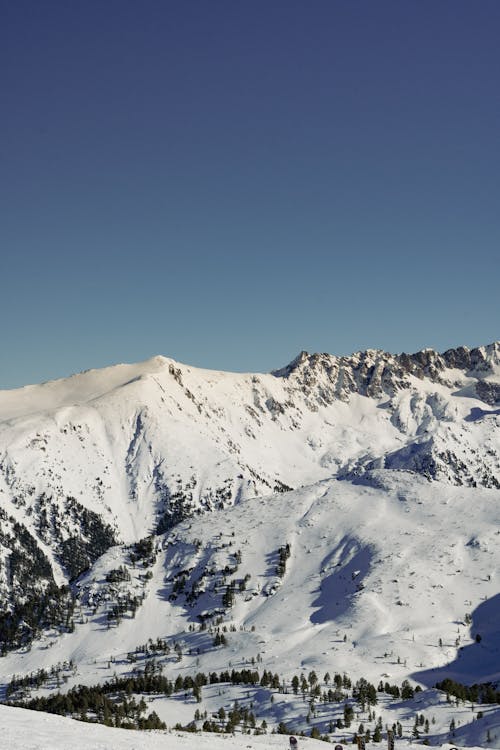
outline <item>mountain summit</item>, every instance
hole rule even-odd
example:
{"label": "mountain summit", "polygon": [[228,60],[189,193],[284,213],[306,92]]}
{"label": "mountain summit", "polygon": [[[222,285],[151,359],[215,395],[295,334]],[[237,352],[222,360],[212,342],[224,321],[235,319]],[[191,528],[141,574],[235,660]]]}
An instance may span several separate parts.
{"label": "mountain summit", "polygon": [[[134,675],[136,661],[150,656],[180,677],[203,669],[211,671],[257,662],[281,675],[318,669],[367,675],[377,683],[392,674],[428,687],[445,678],[493,683],[500,678],[498,655],[498,491],[500,487],[500,346],[496,343],[481,348],[394,355],[372,349],[345,357],[302,352],[288,366],[269,374],[246,374],[201,370],[160,356],[139,364],[119,365],[0,394],[0,641],[5,691],[15,696],[58,689],[61,673],[69,687]],[[39,687],[33,675],[47,675],[51,645],[57,645],[57,679],[51,688]],[[400,705],[387,709],[394,719],[402,715]],[[440,703],[433,692],[428,706]],[[12,674],[26,675],[9,683]]]}
{"label": "mountain summit", "polygon": [[231,505],[245,498],[298,487],[331,477],[359,476],[371,468],[403,469],[458,485],[500,488],[499,427],[500,387],[500,346],[498,342],[485,347],[452,349],[440,354],[429,349],[409,355],[370,350],[343,357],[303,352],[286,367],[269,374],[237,374],[197,369],[160,356],[139,364],[87,371],[69,378],[0,393],[0,496],[6,512],[13,504],[36,519],[38,499],[45,497],[59,509],[71,497],[89,511],[98,513],[123,541],[169,526],[191,513]]}

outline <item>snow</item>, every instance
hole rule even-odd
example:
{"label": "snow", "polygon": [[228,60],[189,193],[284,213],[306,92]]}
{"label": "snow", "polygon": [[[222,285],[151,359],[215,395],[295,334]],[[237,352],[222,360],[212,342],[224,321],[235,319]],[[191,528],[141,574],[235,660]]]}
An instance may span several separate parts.
{"label": "snow", "polygon": [[[15,708],[0,706],[0,724],[3,745],[10,750],[67,750],[71,747],[80,750],[124,750],[163,750],[167,747],[171,750],[190,750],[195,747],[204,750],[241,750],[251,748],[257,750],[271,748],[289,748],[288,738],[281,735],[252,736],[242,735],[237,736],[206,734],[194,734],[155,731],[143,732],[111,728],[100,725],[80,722],[56,716]],[[324,746],[324,743],[307,738],[300,741],[299,747],[314,749]]]}
{"label": "snow", "polygon": [[[128,750],[159,750],[167,747],[171,750],[260,750],[288,750],[289,740],[288,736],[268,734],[263,736],[237,734],[233,735],[218,735],[202,733],[191,734],[172,731],[156,731],[142,732],[110,728],[100,725],[80,722],[65,718],[6,706],[0,706],[0,725],[3,745],[11,750],[67,750],[70,746],[82,750]],[[318,750],[325,747],[325,743],[306,737],[298,737],[298,749]],[[399,750],[415,750],[422,746],[401,740],[396,742]],[[366,743],[367,750],[382,749],[386,744]],[[451,750],[458,745],[443,742],[441,746],[444,750]],[[469,748],[475,746],[468,743]]]}
{"label": "snow", "polygon": [[[77,666],[63,688],[95,684],[133,671],[127,654],[151,638],[181,643],[182,657],[157,657],[168,677],[237,668],[269,669],[289,686],[292,675],[316,670],[321,681],[325,671],[399,684],[406,679],[425,688],[412,702],[396,702],[381,693],[376,710],[386,724],[403,723],[406,748],[416,712],[434,717],[429,742],[500,748],[500,708],[450,704],[432,687],[446,676],[465,683],[500,681],[500,594],[498,590],[500,509],[494,478],[500,478],[500,414],[475,396],[474,375],[457,369],[442,372],[439,382],[406,374],[402,387],[370,397],[357,393],[331,395],[335,362],[309,373],[307,389],[302,380],[307,354],[275,375],[225,373],[195,369],[161,357],[136,365],[121,365],[19,390],[0,392],[0,506],[36,535],[60,585],[67,578],[58,558],[59,538],[38,536],[36,498],[45,493],[61,506],[69,495],[116,528],[120,544],[108,550],[76,583],[80,592],[74,633],[47,632],[30,647],[0,658],[0,682],[4,688],[13,675],[26,674],[71,659]],[[0,706],[5,746],[29,748],[58,747],[159,747],[287,747],[287,738],[269,734],[264,737],[142,733],[106,728]],[[296,731],[328,730],[329,721],[341,716],[343,705],[318,705],[316,715],[307,723],[308,704],[302,697],[258,687],[204,686],[200,705],[190,695],[150,696],[150,706],[170,727],[191,722],[197,708],[210,714],[237,701],[253,705],[258,724],[265,718],[270,728],[283,721]],[[181,493],[193,510],[204,509],[156,540],[156,560],[151,566],[131,568],[126,546],[152,532],[165,498]],[[247,585],[224,616],[228,646],[215,648],[212,633],[199,630],[200,614],[220,609],[222,592],[230,579],[245,579]],[[108,627],[108,603],[117,590],[146,594],[136,614]],[[191,604],[182,595],[172,599],[175,576],[186,569],[186,592],[199,581],[201,596]],[[127,564],[132,580],[112,589],[106,579],[108,571]],[[291,552],[283,577],[276,575],[278,550],[288,542]],[[349,731],[333,733],[335,741],[350,740],[360,722],[373,727],[361,711]],[[225,566],[233,567],[235,551],[242,553],[238,570],[221,577]],[[7,566],[1,565],[0,593],[8,592]],[[487,379],[500,383],[497,363],[493,364]],[[372,351],[368,361],[376,367],[381,353]],[[274,494],[280,481],[294,490]],[[54,685],[41,687],[37,695],[49,695]],[[68,520],[63,519],[63,534],[73,533]],[[454,738],[448,729],[452,718],[457,723]],[[3,546],[0,556],[5,561],[10,553]],[[436,468],[431,482],[428,465]]]}
{"label": "snow", "polygon": [[[54,649],[46,647],[48,640],[23,653],[12,653],[1,660],[3,675],[27,673],[60,660],[74,659],[79,670],[65,685],[92,684],[132,670],[126,654],[148,638],[171,637],[183,644],[180,664],[171,656],[162,659],[168,676],[191,674],[248,666],[259,653],[258,670],[269,669],[288,681],[301,671],[346,672],[356,678],[363,676],[376,684],[389,673],[391,684],[409,678],[427,688],[447,676],[468,683],[500,679],[500,637],[496,625],[498,618],[499,521],[498,493],[485,489],[460,488],[419,480],[408,473],[381,471],[372,474],[372,486],[328,480],[296,492],[246,500],[234,507],[183,522],[166,541],[152,569],[147,596],[134,619],[125,617],[117,627],[107,628],[101,611],[78,624],[74,633],[57,638]],[[237,597],[226,619],[228,647],[213,648],[210,634],[189,631],[189,624],[199,624],[198,613],[220,605],[220,598],[208,592],[193,606],[168,601],[169,585],[176,571],[195,566],[188,577],[187,590],[204,568],[223,568],[237,547],[241,550],[241,564],[235,576],[251,575],[247,591]],[[282,720],[307,731],[305,704],[289,695],[277,696],[271,710],[269,691],[227,687],[227,695],[221,695],[219,686],[205,687],[201,705],[189,700],[154,698],[151,706],[168,725],[191,722],[196,708],[210,713],[241,698],[254,701],[257,720]],[[122,563],[120,547],[110,550],[80,583],[102,580],[106,571]],[[434,699],[432,711],[439,715],[434,734],[444,740],[455,709]],[[385,722],[391,723],[420,710],[415,705],[380,703]],[[282,581],[274,572],[277,548],[288,542],[292,550]],[[327,718],[342,711],[342,705],[319,715],[317,724],[324,732]],[[464,623],[467,612],[473,617],[470,628]],[[478,631],[483,636],[480,645],[473,638]],[[468,723],[473,722],[473,712],[468,709]],[[490,746],[500,747],[497,739]]]}

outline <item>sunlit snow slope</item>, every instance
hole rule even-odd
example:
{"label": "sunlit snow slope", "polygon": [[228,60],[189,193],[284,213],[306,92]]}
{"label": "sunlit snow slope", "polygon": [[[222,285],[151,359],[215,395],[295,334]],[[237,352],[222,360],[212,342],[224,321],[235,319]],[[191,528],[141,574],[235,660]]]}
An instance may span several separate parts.
{"label": "sunlit snow slope", "polygon": [[460,485],[500,488],[499,426],[500,414],[500,344],[474,350],[458,349],[439,355],[429,350],[413,355],[393,356],[374,350],[339,359],[330,355],[300,355],[291,365],[273,374],[235,374],[195,369],[161,357],[136,365],[121,365],[17,390],[0,392],[0,495],[2,507],[25,523],[27,508],[33,508],[36,520],[40,497],[49,498],[57,515],[68,495],[115,527],[118,539],[127,542],[169,524],[194,510],[221,507],[244,498],[302,486],[337,474],[350,475],[375,466],[405,469]]}
{"label": "sunlit snow slope", "polygon": [[[86,372],[67,379],[0,393],[0,580],[2,651],[19,647],[52,628],[64,634],[65,652],[83,661],[113,648],[118,627],[120,647],[134,648],[141,632],[153,637],[176,633],[222,607],[222,594],[235,562],[215,539],[227,525],[242,556],[241,571],[249,577],[227,616],[256,632],[240,648],[265,650],[284,665],[313,663],[319,654],[331,653],[346,664],[396,663],[376,670],[422,674],[422,682],[433,682],[427,671],[455,659],[458,647],[470,642],[469,628],[463,625],[466,612],[486,634],[491,599],[498,595],[498,494],[500,483],[500,344],[485,347],[395,356],[374,350],[345,357],[301,354],[288,367],[270,374],[236,374],[195,369],[161,357],[142,363]],[[285,578],[275,579],[280,546],[292,545]],[[496,676],[499,663],[484,651],[480,677]],[[461,675],[470,653],[465,648],[453,669]],[[151,533],[153,552],[133,546]]]}

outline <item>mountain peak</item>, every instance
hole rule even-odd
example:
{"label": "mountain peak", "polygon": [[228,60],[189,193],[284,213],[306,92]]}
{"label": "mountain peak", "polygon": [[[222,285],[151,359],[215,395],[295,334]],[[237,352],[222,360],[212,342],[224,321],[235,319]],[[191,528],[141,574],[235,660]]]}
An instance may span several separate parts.
{"label": "mountain peak", "polygon": [[302,350],[292,361],[285,366],[276,370],[273,370],[271,374],[277,377],[288,377],[292,372],[301,367],[304,363],[308,361],[311,355],[306,350]]}

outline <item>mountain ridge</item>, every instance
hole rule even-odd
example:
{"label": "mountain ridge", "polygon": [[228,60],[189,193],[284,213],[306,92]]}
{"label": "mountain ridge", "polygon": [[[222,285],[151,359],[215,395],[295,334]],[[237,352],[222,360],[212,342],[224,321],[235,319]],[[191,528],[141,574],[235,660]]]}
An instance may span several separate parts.
{"label": "mountain ridge", "polygon": [[[237,502],[244,498],[297,487],[333,476],[357,476],[374,467],[399,468],[458,484],[500,487],[499,434],[497,399],[500,386],[500,346],[497,342],[485,347],[452,349],[441,355],[429,349],[412,355],[392,355],[374,350],[343,357],[301,353],[286,369],[266,374],[232,373],[194,368],[160,356],[135,365],[119,365],[13,391],[0,391],[0,497],[10,506],[20,499],[49,497],[62,507],[69,497],[80,498],[87,510],[100,513],[125,541],[192,513]],[[464,370],[446,368],[446,364],[461,365]]]}
{"label": "mountain ridge", "polygon": [[123,373],[122,378],[112,377],[107,390],[124,385],[138,377],[152,375],[167,366],[177,370],[192,370],[209,375],[217,374],[236,377],[255,376],[271,374],[278,378],[287,378],[299,370],[307,368],[314,369],[320,364],[324,367],[336,365],[348,369],[359,368],[364,371],[381,363],[397,365],[402,371],[422,378],[435,376],[443,370],[452,368],[465,371],[470,377],[474,377],[474,373],[485,373],[495,374],[495,366],[500,366],[500,340],[487,345],[471,348],[464,346],[449,349],[442,353],[430,348],[426,348],[412,354],[394,354],[377,349],[362,350],[349,355],[339,356],[327,353],[318,353],[310,354],[303,350],[289,364],[268,373],[227,372],[216,369],[201,368],[178,362],[172,358],[161,355],[157,355],[136,364],[122,363],[100,368],[93,368],[67,376],[11,389],[0,389],[0,419],[6,419],[2,415],[8,404],[9,398],[13,399],[17,396],[30,397],[34,390],[42,389],[50,404],[51,390],[60,385],[76,385],[81,391],[85,380],[97,377],[117,375]]}
{"label": "mountain ridge", "polygon": [[[371,350],[346,357],[302,353],[285,369],[265,374],[200,370],[161,356],[136,365],[121,365],[0,394],[0,650],[4,692],[14,674],[30,675],[53,667],[54,656],[76,666],[63,668],[68,687],[111,680],[113,670],[134,675],[136,654],[148,652],[144,641],[161,643],[154,658],[179,677],[202,668],[214,671],[261,661],[274,672],[345,671],[377,681],[391,676],[429,687],[439,678],[482,681],[500,680],[499,644],[494,625],[498,610],[498,493],[500,482],[499,344],[484,347],[397,355]],[[432,690],[425,699],[439,711],[442,738],[448,710]],[[277,705],[278,717],[303,715],[299,701]],[[269,694],[259,688],[253,696],[265,715]],[[406,707],[387,705],[387,720],[405,716]],[[191,708],[175,699],[175,712],[192,719]],[[221,703],[214,686],[207,707],[217,711]],[[326,705],[316,724],[329,728]],[[48,694],[59,686],[36,687],[37,694]],[[165,697],[165,715],[173,709]]]}

